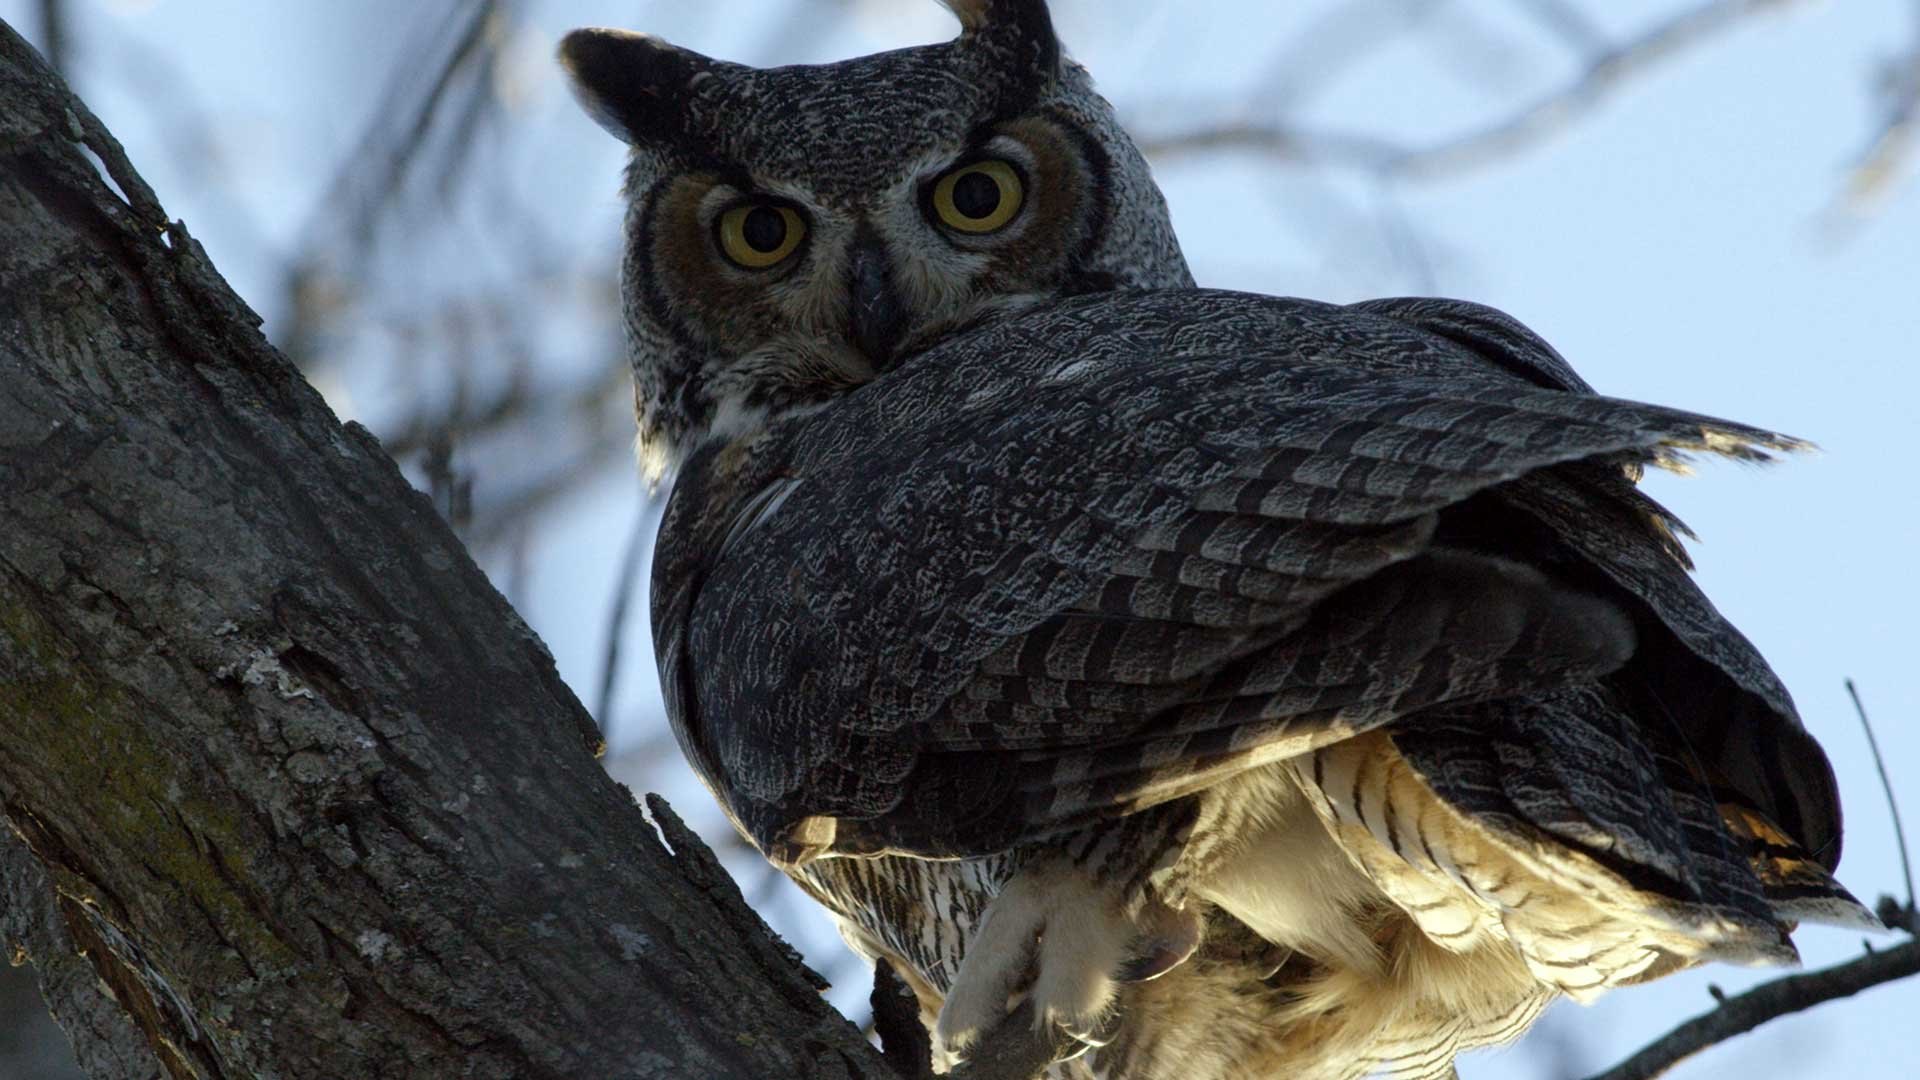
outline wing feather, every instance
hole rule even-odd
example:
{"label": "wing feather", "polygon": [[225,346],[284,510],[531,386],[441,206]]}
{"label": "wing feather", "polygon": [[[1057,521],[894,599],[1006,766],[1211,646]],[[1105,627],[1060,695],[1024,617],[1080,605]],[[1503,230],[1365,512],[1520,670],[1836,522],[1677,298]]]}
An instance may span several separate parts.
{"label": "wing feather", "polygon": [[[1260,762],[1294,754],[1436,704],[1551,688],[1619,665],[1635,635],[1618,602],[1488,551],[1440,547],[1435,528],[1471,498],[1523,478],[1553,476],[1525,512],[1561,516],[1593,495],[1591,479],[1703,452],[1759,461],[1796,443],[1765,431],[1674,410],[1593,396],[1537,338],[1488,309],[1393,301],[1356,308],[1196,291],[1084,297],[954,339],[836,402],[775,425],[750,443],[711,444],[694,455],[674,493],[655,558],[655,620],[671,716],[696,765],[763,849],[801,859],[828,852],[978,855],[1103,814],[1134,810]],[[1600,584],[1666,614],[1632,582],[1649,573],[1635,539]],[[1653,551],[1670,542],[1642,514],[1628,523]],[[1590,521],[1573,546],[1584,554],[1607,539]],[[1078,358],[1073,378],[1055,378],[1063,348]],[[1684,647],[1711,653],[1705,641],[1679,631]]]}

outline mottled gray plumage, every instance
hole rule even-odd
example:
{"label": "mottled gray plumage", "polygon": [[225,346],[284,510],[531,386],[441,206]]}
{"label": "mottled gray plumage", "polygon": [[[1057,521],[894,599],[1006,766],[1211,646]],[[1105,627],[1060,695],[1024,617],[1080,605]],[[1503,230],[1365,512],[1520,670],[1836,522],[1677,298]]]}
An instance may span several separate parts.
{"label": "mottled gray plumage", "polygon": [[1790,959],[1792,919],[1867,920],[1832,877],[1841,831],[1831,772],[1766,663],[1694,587],[1674,518],[1635,489],[1640,470],[1706,454],[1760,462],[1795,441],[1728,421],[1595,395],[1548,345],[1502,313],[1454,300],[1399,299],[1344,306],[1194,289],[1145,166],[1082,70],[1063,60],[1039,0],[953,0],[966,31],[958,41],[815,68],[744,69],[616,31],[577,32],[562,53],[593,114],[633,145],[626,275],[644,458],[678,474],[654,562],[654,629],[670,717],[687,755],[743,833],[833,912],[855,947],[901,968],[950,1060],[1022,994],[1093,1049],[1055,1073],[1125,1080],[1448,1075],[1456,1051],[1517,1036],[1555,993],[1581,997],[1707,959]]}

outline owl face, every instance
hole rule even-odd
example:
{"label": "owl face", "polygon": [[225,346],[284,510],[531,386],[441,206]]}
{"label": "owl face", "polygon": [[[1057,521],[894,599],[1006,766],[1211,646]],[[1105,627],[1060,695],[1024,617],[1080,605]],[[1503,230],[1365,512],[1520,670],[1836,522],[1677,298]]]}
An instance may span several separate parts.
{"label": "owl face", "polygon": [[1117,288],[1190,286],[1190,277],[1146,165],[1080,67],[1064,62],[1041,0],[951,0],[964,28],[956,41],[825,65],[760,69],[719,62],[642,35],[606,30],[577,30],[562,43],[561,57],[588,112],[631,146],[623,299],[633,357],[642,461],[656,479],[707,436],[737,438],[786,413],[821,403],[857,387],[954,332],[1060,296]]}

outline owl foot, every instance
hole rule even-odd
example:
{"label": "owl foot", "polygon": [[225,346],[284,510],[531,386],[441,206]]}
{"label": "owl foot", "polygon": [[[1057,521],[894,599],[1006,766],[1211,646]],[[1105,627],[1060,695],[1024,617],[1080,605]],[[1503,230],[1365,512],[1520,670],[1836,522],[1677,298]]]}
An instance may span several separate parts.
{"label": "owl foot", "polygon": [[1197,947],[1201,924],[1191,912],[1175,910],[1151,899],[1128,904],[1117,887],[1104,884],[1063,858],[1033,862],[1019,872],[990,904],[939,1015],[934,1037],[937,1058],[951,1064],[1023,1001],[1030,1003],[1035,1030],[1056,1029],[1078,1040],[1080,1053],[1110,1041],[1116,1024],[1115,999],[1121,984],[1154,978],[1183,962]]}

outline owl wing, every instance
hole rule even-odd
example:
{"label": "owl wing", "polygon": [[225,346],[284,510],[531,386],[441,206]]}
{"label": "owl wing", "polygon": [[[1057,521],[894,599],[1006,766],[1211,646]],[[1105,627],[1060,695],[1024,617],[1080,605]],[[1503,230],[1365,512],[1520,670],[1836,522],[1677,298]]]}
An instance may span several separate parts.
{"label": "owl wing", "polygon": [[[1636,503],[1623,471],[1701,451],[1758,461],[1793,441],[1722,420],[1592,395],[1545,344],[1496,311],[1436,301],[1385,301],[1357,308],[1200,291],[1111,294],[1069,301],[949,340],[882,378],[743,447],[701,450],[686,467],[664,522],[655,565],[655,630],[671,717],[696,766],[763,851],[788,864],[826,853],[981,854],[1189,793],[1243,768],[1304,753],[1438,703],[1496,699],[1559,686],[1619,668],[1648,628],[1743,709],[1727,721],[1689,717],[1683,722],[1764,729],[1722,738],[1730,761],[1797,727],[1786,698],[1751,648],[1693,592],[1659,516]],[[1837,829],[1830,779],[1796,780],[1817,767],[1768,757],[1726,770],[1758,806],[1792,802],[1810,847]],[[1665,554],[1645,561],[1609,550],[1619,528]],[[1597,535],[1560,540],[1553,503]],[[1509,545],[1498,533],[1504,511],[1529,522]],[[1547,495],[1505,497],[1544,475]]]}

